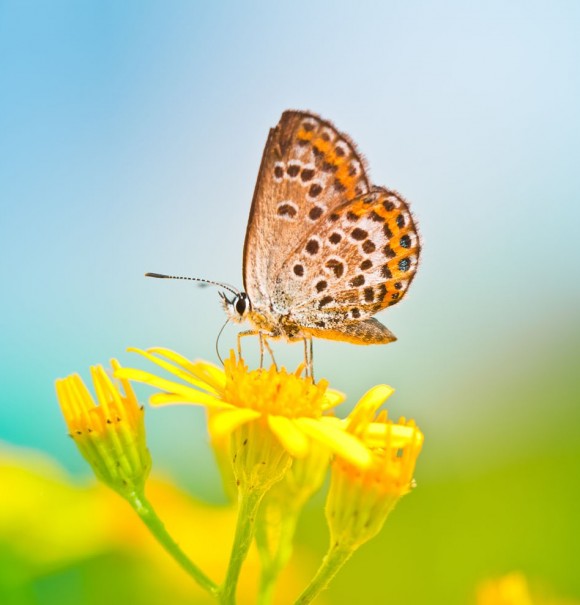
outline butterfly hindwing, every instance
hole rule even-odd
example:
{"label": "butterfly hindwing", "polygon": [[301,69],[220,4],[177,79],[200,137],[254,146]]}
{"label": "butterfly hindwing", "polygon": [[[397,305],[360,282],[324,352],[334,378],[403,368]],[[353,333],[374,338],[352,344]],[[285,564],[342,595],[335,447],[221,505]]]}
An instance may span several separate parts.
{"label": "butterfly hindwing", "polygon": [[[404,296],[416,272],[420,250],[420,242],[414,221],[407,204],[398,193],[382,188],[374,188],[371,192],[341,204],[329,213],[322,228],[311,229],[302,239],[280,270],[281,282],[301,282],[301,287],[292,304],[292,315],[299,324],[328,328],[351,322],[359,322],[369,318],[377,312],[400,301]],[[300,276],[296,274],[296,267],[302,267]]]}

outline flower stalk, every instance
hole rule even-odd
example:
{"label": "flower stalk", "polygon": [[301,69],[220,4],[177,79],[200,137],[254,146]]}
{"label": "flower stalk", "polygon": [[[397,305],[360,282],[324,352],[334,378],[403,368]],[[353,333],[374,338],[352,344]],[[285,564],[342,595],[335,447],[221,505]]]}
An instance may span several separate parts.
{"label": "flower stalk", "polygon": [[423,435],[413,422],[401,418],[397,424],[388,420],[386,410],[377,414],[377,410],[394,391],[388,385],[378,385],[364,395],[347,419],[346,431],[360,439],[370,450],[372,457],[371,464],[364,469],[337,455],[332,463],[331,482],[326,505],[326,516],[330,533],[330,547],[316,575],[297,601],[297,605],[304,605],[312,601],[329,583],[354,552],[363,544],[378,534],[399,499],[414,486],[413,475],[416,461],[423,443]]}
{"label": "flower stalk", "polygon": [[163,523],[143,493],[134,492],[127,495],[127,500],[154,537],[163,548],[178,564],[199,586],[212,595],[216,596],[218,593],[218,588],[217,584],[204,574],[198,566],[194,564],[168,532]]}
{"label": "flower stalk", "polygon": [[238,487],[238,516],[235,535],[225,582],[221,592],[223,605],[231,605],[235,603],[235,594],[242,566],[253,541],[260,503],[264,496],[273,485],[282,479],[291,464],[291,458],[288,452],[268,429],[267,424],[261,419],[242,425],[232,433],[231,450],[233,469]]}
{"label": "flower stalk", "polygon": [[[90,465],[98,479],[115,491],[128,502],[168,554],[205,590],[212,594],[217,594],[217,585],[202,572],[187,556],[170,535],[144,494],[145,484],[151,468],[151,458],[146,442],[143,407],[139,404],[129,381],[121,379],[120,385],[112,381],[102,366],[94,366],[91,370],[96,396],[96,403],[78,373],[56,381],[57,396],[70,434],[82,455]],[[118,361],[111,360],[113,373],[121,369]]]}
{"label": "flower stalk", "polygon": [[238,514],[234,539],[231,551],[230,558],[225,580],[220,592],[220,603],[223,605],[234,605],[236,601],[236,591],[242,567],[254,538],[255,521],[260,503],[264,495],[263,490],[253,490],[240,495],[238,505]]}
{"label": "flower stalk", "polygon": [[322,591],[326,589],[335,576],[349,559],[356,549],[347,547],[335,543],[329,550],[325,556],[322,563],[315,576],[295,602],[295,605],[306,605],[314,600]]}
{"label": "flower stalk", "polygon": [[295,458],[281,481],[275,484],[267,494],[261,506],[256,531],[256,541],[262,565],[258,603],[262,605],[267,605],[271,602],[276,581],[292,555],[295,532],[300,514],[305,504],[322,485],[328,469],[330,454],[328,447],[313,443],[308,454],[305,458]]}
{"label": "flower stalk", "polygon": [[[300,510],[285,510],[283,514],[281,509],[277,509],[278,517],[274,522],[270,521],[271,527],[267,528],[259,523],[256,529],[256,541],[262,565],[257,604],[262,605],[268,605],[272,602],[274,591],[279,575],[287,564],[292,554],[294,537]],[[273,532],[276,532],[277,544],[270,550],[267,543],[268,539]]]}

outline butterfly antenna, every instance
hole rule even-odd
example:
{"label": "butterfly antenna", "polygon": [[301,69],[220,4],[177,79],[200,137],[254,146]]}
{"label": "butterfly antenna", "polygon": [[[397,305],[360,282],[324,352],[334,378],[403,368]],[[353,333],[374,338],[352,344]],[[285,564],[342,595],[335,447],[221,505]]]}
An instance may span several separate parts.
{"label": "butterfly antenna", "polygon": [[192,277],[179,276],[175,276],[156,273],[152,272],[145,273],[145,276],[150,277],[162,279],[170,279],[187,280],[199,282],[198,283],[203,286],[206,285],[212,285],[223,288],[235,295],[237,295],[240,293],[238,289],[231,285],[215,281]]}

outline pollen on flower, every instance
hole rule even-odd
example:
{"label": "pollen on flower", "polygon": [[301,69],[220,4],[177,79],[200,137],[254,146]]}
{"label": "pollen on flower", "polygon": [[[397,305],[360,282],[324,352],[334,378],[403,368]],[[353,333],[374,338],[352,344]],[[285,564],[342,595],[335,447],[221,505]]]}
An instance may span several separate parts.
{"label": "pollen on flower", "polygon": [[150,396],[151,405],[188,404],[205,406],[210,413],[208,427],[213,441],[220,442],[227,435],[232,435],[247,424],[258,423],[278,440],[291,456],[302,458],[307,455],[312,441],[323,444],[333,452],[360,466],[368,465],[371,459],[370,452],[359,438],[347,432],[337,419],[325,414],[344,400],[344,395],[328,387],[328,381],[322,380],[315,384],[311,378],[302,376],[302,366],[294,374],[278,368],[249,370],[243,359],[237,359],[233,351],[222,369],[203,361],[192,362],[176,352],[161,348],[153,348],[146,351],[133,350],[179,379],[171,380],[138,369],[122,368],[114,374],[122,379],[143,382],[162,390]]}
{"label": "pollen on flower", "polygon": [[301,368],[295,373],[289,373],[283,368],[279,371],[273,366],[267,370],[260,369],[249,371],[243,359],[238,359],[232,354],[225,362],[224,367],[226,378],[224,393],[225,400],[240,408],[249,408],[261,413],[292,418],[306,417],[315,418],[320,417],[325,408],[328,383],[325,379],[314,384],[311,377],[302,378],[299,373]]}

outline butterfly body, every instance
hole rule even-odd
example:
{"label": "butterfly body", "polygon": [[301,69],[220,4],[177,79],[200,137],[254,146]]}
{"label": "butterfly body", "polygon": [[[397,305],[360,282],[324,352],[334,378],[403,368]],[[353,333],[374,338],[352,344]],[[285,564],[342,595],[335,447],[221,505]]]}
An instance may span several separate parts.
{"label": "butterfly body", "polygon": [[287,110],[275,128],[271,129],[262,159],[249,218],[244,249],[244,293],[223,302],[229,317],[237,321],[248,320],[256,332],[271,338],[293,341],[315,337],[361,344],[384,344],[396,340],[395,336],[372,316],[379,311],[400,301],[406,292],[415,274],[419,262],[420,243],[414,220],[404,199],[395,191],[370,185],[362,160],[348,136],[340,132],[330,123],[313,114]]}

